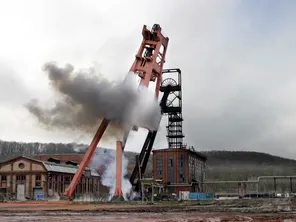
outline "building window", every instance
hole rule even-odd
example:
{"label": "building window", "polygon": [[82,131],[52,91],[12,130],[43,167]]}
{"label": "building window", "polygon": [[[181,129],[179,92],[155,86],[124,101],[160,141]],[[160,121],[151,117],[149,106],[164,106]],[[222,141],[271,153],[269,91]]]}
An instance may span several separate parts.
{"label": "building window", "polygon": [[2,175],[1,177],[1,181],[4,182],[8,181],[7,180],[7,176],[6,175]]}
{"label": "building window", "polygon": [[174,183],[174,169],[173,164],[174,166],[173,162],[173,158],[174,157],[170,156],[168,158],[168,182],[173,183]]}
{"label": "building window", "polygon": [[52,189],[52,176],[49,172],[47,178],[48,189]]}
{"label": "building window", "polygon": [[25,166],[24,163],[19,163],[18,167],[21,169],[24,169]]}
{"label": "building window", "polygon": [[158,179],[162,179],[162,171],[163,167],[162,156],[156,156],[156,178]]}
{"label": "building window", "polygon": [[186,182],[185,181],[184,175],[182,174],[180,174],[180,178],[179,182],[182,183]]}
{"label": "building window", "polygon": [[180,157],[180,167],[183,167],[184,165],[184,156],[182,154]]}
{"label": "building window", "polygon": [[24,175],[17,175],[16,177],[17,183],[25,183],[26,179],[26,176]]}
{"label": "building window", "polygon": [[65,179],[65,184],[70,184],[70,176],[65,176],[64,181]]}
{"label": "building window", "polygon": [[41,175],[36,175],[35,187],[36,186],[41,186]]}
{"label": "building window", "polygon": [[184,157],[182,154],[179,159],[179,181],[180,183],[184,183],[185,181],[185,169],[184,164],[185,166],[184,160],[185,162]]}

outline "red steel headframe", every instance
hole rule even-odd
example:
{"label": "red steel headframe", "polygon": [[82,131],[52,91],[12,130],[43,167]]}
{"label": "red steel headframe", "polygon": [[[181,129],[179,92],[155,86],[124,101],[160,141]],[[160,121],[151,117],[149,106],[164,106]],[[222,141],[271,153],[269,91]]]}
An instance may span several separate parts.
{"label": "red steel headframe", "polygon": [[[143,39],[138,52],[135,57],[135,60],[130,69],[130,72],[136,73],[141,79],[140,85],[148,88],[150,81],[156,82],[155,93],[157,99],[159,95],[159,90],[162,78],[162,71],[169,40],[169,37],[164,37],[161,31],[161,27],[158,25],[156,23],[150,31],[145,24],[143,27],[142,32]],[[104,118],[85,154],[81,163],[70,184],[63,195],[70,197],[71,198],[76,186],[78,183],[94,152],[106,129],[110,121],[110,120]]]}

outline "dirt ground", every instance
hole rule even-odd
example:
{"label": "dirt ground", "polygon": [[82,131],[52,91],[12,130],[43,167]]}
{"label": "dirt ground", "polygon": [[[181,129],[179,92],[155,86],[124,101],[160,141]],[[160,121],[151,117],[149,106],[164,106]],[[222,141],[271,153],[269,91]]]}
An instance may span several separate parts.
{"label": "dirt ground", "polygon": [[250,221],[257,222],[261,221],[278,222],[278,221],[289,222],[296,221],[296,216],[286,215],[256,215],[225,213],[206,213],[194,212],[184,213],[180,212],[176,213],[113,213],[110,212],[106,213],[90,213],[60,212],[44,213],[34,213],[28,214],[30,213],[3,214],[4,213],[0,214],[0,222],[13,222],[26,221],[30,222],[34,221],[54,222],[52,221],[75,222],[81,221],[92,222],[96,221],[109,222],[146,222],[150,221],[165,222],[199,222],[203,221],[208,222],[215,222],[238,221]]}
{"label": "dirt ground", "polygon": [[289,210],[285,211],[277,206],[267,203],[268,207],[262,208],[262,203],[255,202],[236,202],[235,204],[231,202],[225,203],[201,205],[193,204],[157,204],[153,205],[141,204],[117,204],[111,203],[89,204],[75,204],[67,202],[44,202],[40,203],[34,202],[28,202],[24,203],[0,203],[0,222],[5,221],[9,222],[28,221],[61,221],[65,222],[72,221],[81,221],[94,222],[92,221],[115,222],[146,222],[150,221],[169,222],[195,222],[206,221],[210,222],[243,221],[264,221],[275,222],[280,221],[289,222],[296,221],[296,214],[291,204]]}

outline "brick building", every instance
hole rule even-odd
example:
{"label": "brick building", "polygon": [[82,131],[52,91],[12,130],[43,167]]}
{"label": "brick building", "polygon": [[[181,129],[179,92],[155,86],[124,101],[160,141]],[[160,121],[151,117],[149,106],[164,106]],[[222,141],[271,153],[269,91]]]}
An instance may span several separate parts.
{"label": "brick building", "polygon": [[[48,159],[49,161],[44,161],[22,156],[0,163],[0,192],[3,197],[19,200],[42,198],[48,198],[62,196],[65,190],[71,182],[72,178],[76,172],[78,167],[70,161],[68,164],[60,163],[55,159]],[[95,194],[99,192],[100,182],[99,184],[100,179],[99,174],[94,169],[86,168],[75,190],[75,194]]]}
{"label": "brick building", "polygon": [[195,151],[193,147],[189,148],[171,148],[165,149],[153,150],[153,177],[158,180],[162,180],[162,183],[172,188],[171,191],[174,192],[190,190],[195,191],[202,191],[201,183],[205,180],[206,162],[207,158],[202,154]]}
{"label": "brick building", "polygon": [[[61,164],[66,164],[79,165],[82,161],[85,154],[83,153],[70,153],[68,154],[39,154],[32,157],[32,158],[43,161],[48,161],[48,160]],[[100,183],[100,193],[109,193],[109,188],[105,186]],[[100,168],[102,169],[94,169],[100,174],[102,174],[104,172],[104,168]]]}

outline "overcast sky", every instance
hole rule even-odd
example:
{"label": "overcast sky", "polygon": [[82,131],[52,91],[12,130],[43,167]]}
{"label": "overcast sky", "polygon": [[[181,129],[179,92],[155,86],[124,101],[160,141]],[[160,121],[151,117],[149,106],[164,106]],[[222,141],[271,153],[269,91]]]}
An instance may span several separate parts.
{"label": "overcast sky", "polygon": [[[44,62],[55,61],[62,65],[69,62],[77,68],[86,68],[96,65],[104,76],[112,80],[121,79],[125,76],[131,65],[142,38],[141,33],[142,27],[145,23],[151,27],[155,23],[159,23],[162,27],[164,34],[170,38],[165,68],[179,67],[182,71],[183,89],[183,106],[185,142],[199,150],[249,150],[265,152],[286,157],[296,158],[296,74],[296,1],[290,0],[181,0],[160,0],[140,1],[133,0],[83,1],[71,0],[57,1],[53,0],[49,1],[36,0],[18,1],[0,1],[0,139],[29,142],[77,142],[90,143],[92,136],[83,136],[61,131],[45,131],[22,105],[35,97],[46,104],[54,98],[48,84],[48,79],[41,69]],[[133,134],[127,145],[127,150],[139,151],[145,139],[145,129]],[[167,143],[165,135],[164,120],[154,148],[164,148]],[[112,148],[115,144],[100,144]]]}

